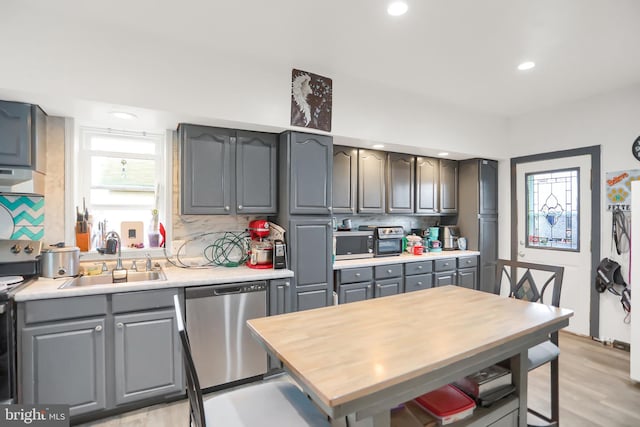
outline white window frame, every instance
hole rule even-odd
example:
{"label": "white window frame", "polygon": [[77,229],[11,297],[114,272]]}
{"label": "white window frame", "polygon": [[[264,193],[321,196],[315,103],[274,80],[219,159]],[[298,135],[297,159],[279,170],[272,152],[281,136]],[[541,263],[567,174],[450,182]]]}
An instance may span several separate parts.
{"label": "white window frame", "polygon": [[[166,232],[166,241],[167,253],[170,253],[170,239],[172,232],[172,197],[173,193],[172,174],[172,149],[176,131],[169,130],[165,131],[136,132],[70,124],[66,128],[68,139],[74,142],[67,145],[65,156],[65,186],[68,190],[65,197],[65,240],[69,246],[75,239],[75,206],[82,206],[82,195],[90,194],[90,169],[89,155],[82,147],[88,143],[90,136],[97,135],[115,135],[132,138],[143,138],[158,143],[156,177],[159,188],[158,205],[162,222]],[[150,248],[136,249],[123,247],[122,258],[142,258],[147,252],[153,257],[163,257],[165,252],[162,248]],[[115,259],[115,255],[102,255],[95,251],[81,253],[81,260],[106,260]],[[150,155],[138,155],[130,153],[121,153],[127,158],[150,158]],[[102,205],[106,208],[113,208],[118,206],[108,205]],[[93,155],[100,152],[94,150]],[[123,211],[128,208],[123,206]]]}

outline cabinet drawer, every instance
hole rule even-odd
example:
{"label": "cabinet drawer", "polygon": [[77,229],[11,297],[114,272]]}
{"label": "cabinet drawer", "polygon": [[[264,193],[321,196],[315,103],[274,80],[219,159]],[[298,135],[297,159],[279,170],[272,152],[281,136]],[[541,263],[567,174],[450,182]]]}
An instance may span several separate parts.
{"label": "cabinet drawer", "polygon": [[444,271],[455,270],[456,268],[456,259],[454,258],[449,258],[445,259],[438,259],[434,261],[435,266],[434,271],[438,272],[440,271]]}
{"label": "cabinet drawer", "polygon": [[107,313],[107,299],[106,295],[95,295],[91,296],[52,299],[29,301],[25,302],[25,323],[32,323],[66,319],[86,317],[90,316],[103,315]]}
{"label": "cabinet drawer", "polygon": [[422,261],[420,262],[413,262],[405,264],[405,275],[407,276],[432,272],[432,265],[433,265],[432,261]]}
{"label": "cabinet drawer", "polygon": [[112,312],[115,313],[170,307],[174,306],[173,297],[177,293],[177,289],[168,289],[164,290],[160,290],[120,293],[114,294],[112,298]]}
{"label": "cabinet drawer", "polygon": [[375,279],[383,279],[390,278],[401,277],[403,273],[403,264],[396,264],[394,265],[384,265],[375,267]]}
{"label": "cabinet drawer", "polygon": [[339,270],[339,284],[348,283],[353,283],[358,282],[369,281],[373,279],[373,267],[364,267],[360,268],[356,268],[346,269]]}
{"label": "cabinet drawer", "polygon": [[476,256],[465,256],[467,257],[462,257],[458,258],[458,268],[466,268],[473,267],[477,266],[477,261],[478,257]]}
{"label": "cabinet drawer", "polygon": [[405,277],[405,292],[410,292],[425,289],[431,288],[433,279],[431,274],[422,274],[418,275],[409,276]]}

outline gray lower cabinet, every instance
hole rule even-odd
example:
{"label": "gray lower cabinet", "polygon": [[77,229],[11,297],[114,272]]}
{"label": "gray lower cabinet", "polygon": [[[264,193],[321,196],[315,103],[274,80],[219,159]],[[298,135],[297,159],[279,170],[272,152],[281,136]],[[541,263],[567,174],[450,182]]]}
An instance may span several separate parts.
{"label": "gray lower cabinet", "polygon": [[468,268],[466,269],[461,269],[457,270],[457,285],[463,287],[471,289],[476,289],[477,283],[477,268]]}
{"label": "gray lower cabinet", "polygon": [[291,302],[291,279],[279,279],[277,280],[271,280],[269,286],[269,315],[275,315],[287,313],[292,311]]}
{"label": "gray lower cabinet", "polygon": [[404,292],[403,264],[395,264],[391,265],[374,266],[374,297],[382,297],[402,293]]}
{"label": "gray lower cabinet", "polygon": [[386,210],[388,213],[401,214],[410,214],[414,213],[414,204],[415,196],[414,192],[415,170],[415,157],[407,154],[392,153],[388,153],[386,162],[387,178],[387,194]]}
{"label": "gray lower cabinet", "polygon": [[440,165],[439,170],[440,185],[439,202],[439,212],[445,214],[457,213],[458,209],[458,161],[441,159],[439,162]]}
{"label": "gray lower cabinet", "polygon": [[351,147],[333,146],[333,178],[332,182],[333,214],[356,214],[357,185],[357,159],[358,149]]}
{"label": "gray lower cabinet", "polygon": [[13,166],[24,167],[45,173],[46,125],[46,114],[36,105],[7,101],[0,101],[0,166]]}
{"label": "gray lower cabinet", "polygon": [[439,160],[434,158],[422,157],[416,157],[416,198],[415,213],[434,214],[439,213]]}
{"label": "gray lower cabinet", "polygon": [[335,275],[336,289],[339,304],[360,301],[373,298],[373,267],[360,267],[356,268],[337,270]]}
{"label": "gray lower cabinet", "polygon": [[89,319],[64,321],[23,328],[20,334],[22,349],[19,356],[21,364],[22,397],[19,403],[30,404],[44,403],[49,404],[65,404],[70,406],[70,415],[73,416],[106,409],[106,365],[105,348],[106,322],[103,316]]}
{"label": "gray lower cabinet", "polygon": [[297,311],[327,306],[331,304],[333,287],[332,248],[332,238],[333,234],[331,221],[329,217],[321,218],[299,216],[291,217],[288,222],[288,231],[290,267],[296,275],[292,280],[292,310]]}
{"label": "gray lower cabinet", "polygon": [[405,292],[411,292],[431,288],[433,285],[433,261],[420,261],[416,262],[407,263],[404,268],[405,272]]}
{"label": "gray lower cabinet", "polygon": [[358,213],[385,213],[385,160],[386,156],[384,152],[360,149],[358,153]]}
{"label": "gray lower cabinet", "polygon": [[275,213],[277,209],[277,139],[275,134],[244,131],[187,124],[181,124],[178,129],[181,149],[181,206],[183,214],[264,214]]}
{"label": "gray lower cabinet", "polygon": [[115,332],[114,336],[115,366],[115,399],[117,405],[134,402],[149,398],[178,392],[182,391],[182,360],[180,356],[179,340],[175,319],[175,310],[169,309],[163,310],[151,311],[118,315],[114,316]]}
{"label": "gray lower cabinet", "polygon": [[452,285],[456,284],[456,270],[441,272],[434,273],[434,286],[439,286]]}
{"label": "gray lower cabinet", "polygon": [[175,288],[155,291],[147,291],[30,301],[18,303],[17,318],[19,366],[18,375],[22,386],[18,398],[20,403],[47,404],[70,404],[70,415],[74,417],[143,401],[155,402],[166,396],[175,396],[184,392],[183,366],[173,307],[173,296],[179,293]]}
{"label": "gray lower cabinet", "polygon": [[456,285],[472,289],[478,289],[478,256],[474,255],[470,256],[464,256],[456,258],[445,258],[434,260],[434,286]]}

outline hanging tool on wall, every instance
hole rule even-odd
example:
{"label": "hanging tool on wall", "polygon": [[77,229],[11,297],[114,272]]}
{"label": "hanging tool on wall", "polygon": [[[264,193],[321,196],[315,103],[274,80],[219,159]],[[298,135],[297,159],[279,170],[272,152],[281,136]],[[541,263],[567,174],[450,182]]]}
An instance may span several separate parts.
{"label": "hanging tool on wall", "polygon": [[612,212],[612,252],[614,243],[615,245],[616,251],[618,255],[629,250],[630,240],[628,219],[624,211],[618,207],[615,207]]}

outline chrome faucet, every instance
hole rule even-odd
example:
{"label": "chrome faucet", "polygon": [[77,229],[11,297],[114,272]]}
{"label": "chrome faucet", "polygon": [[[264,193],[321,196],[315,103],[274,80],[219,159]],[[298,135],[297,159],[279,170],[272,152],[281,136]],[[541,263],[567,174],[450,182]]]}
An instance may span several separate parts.
{"label": "chrome faucet", "polygon": [[121,270],[123,269],[121,248],[121,241],[120,237],[117,232],[113,231],[110,231],[107,235],[106,237],[114,236],[116,238],[117,242],[117,252],[118,252],[115,270]]}
{"label": "chrome faucet", "polygon": [[151,257],[149,253],[147,253],[145,254],[146,260],[145,267],[145,271],[151,271],[152,269],[152,261]]}

